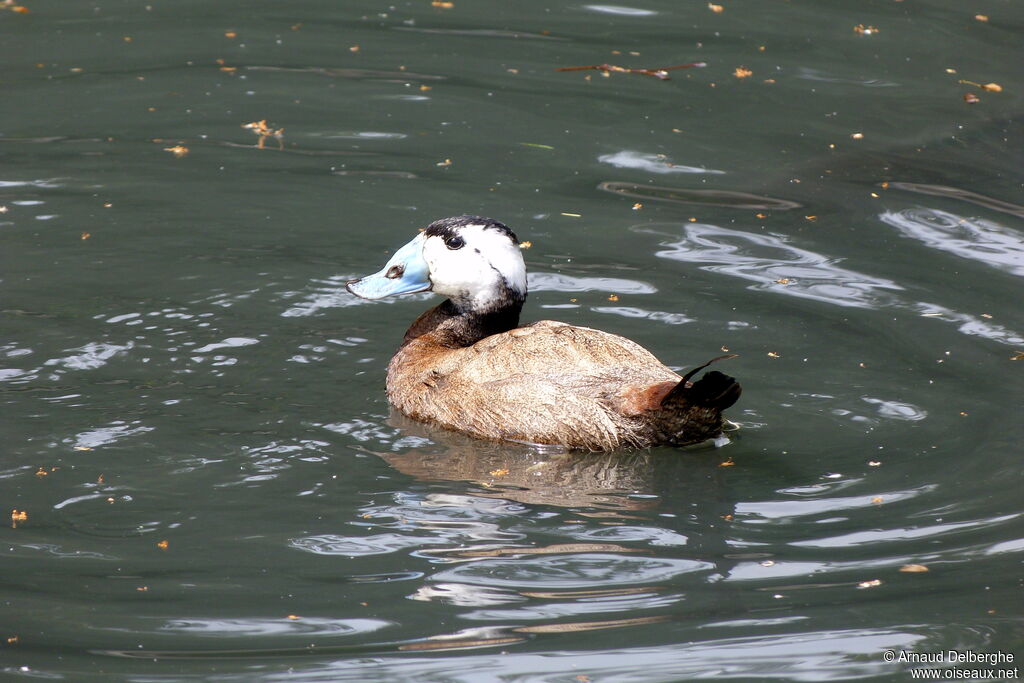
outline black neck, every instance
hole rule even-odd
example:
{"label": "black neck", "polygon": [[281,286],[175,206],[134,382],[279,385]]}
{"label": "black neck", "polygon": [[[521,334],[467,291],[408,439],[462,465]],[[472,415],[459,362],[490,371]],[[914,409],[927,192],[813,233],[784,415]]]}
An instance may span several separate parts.
{"label": "black neck", "polygon": [[518,327],[520,314],[525,300],[525,295],[509,290],[508,295],[501,298],[502,304],[484,311],[462,308],[450,299],[420,316],[407,331],[402,346],[426,334],[433,334],[433,342],[449,348],[460,348],[469,346],[486,337],[513,329]]}

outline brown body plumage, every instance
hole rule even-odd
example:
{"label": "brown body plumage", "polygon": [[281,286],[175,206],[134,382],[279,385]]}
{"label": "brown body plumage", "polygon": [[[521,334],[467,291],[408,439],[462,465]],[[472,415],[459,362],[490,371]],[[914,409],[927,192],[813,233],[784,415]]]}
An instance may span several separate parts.
{"label": "brown body plumage", "polygon": [[[390,402],[409,417],[485,438],[560,445],[568,448],[597,451],[665,444],[682,445],[696,443],[720,435],[722,427],[721,405],[726,398],[731,405],[740,392],[737,383],[716,372],[701,381],[721,384],[717,392],[701,392],[712,387],[690,385],[636,343],[617,335],[547,320],[486,336],[467,346],[452,345],[452,329],[462,326],[458,317],[444,314],[443,305],[424,313],[408,331],[405,342],[388,365],[387,391]],[[671,393],[683,381],[682,391]]]}
{"label": "brown body plumage", "polygon": [[[734,379],[713,370],[693,384],[688,380],[699,368],[681,378],[639,345],[621,336],[552,321],[541,321],[519,327],[518,320],[525,296],[525,278],[521,288],[505,279],[492,286],[496,293],[482,304],[456,291],[452,298],[421,315],[408,330],[403,343],[387,368],[388,401],[408,417],[479,437],[561,446],[572,449],[603,451],[619,448],[693,444],[720,435],[723,426],[722,410],[735,402],[741,391]],[[388,264],[383,276],[395,280],[403,276],[407,263]],[[360,296],[380,295],[377,291],[363,292],[371,286],[357,282],[349,287]],[[446,221],[485,220],[470,216]],[[441,220],[426,230],[427,239]]]}

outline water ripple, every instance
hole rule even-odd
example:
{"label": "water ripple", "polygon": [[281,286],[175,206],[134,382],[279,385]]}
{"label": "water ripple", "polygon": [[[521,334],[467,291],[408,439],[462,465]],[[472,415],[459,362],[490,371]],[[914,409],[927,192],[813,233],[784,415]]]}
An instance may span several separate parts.
{"label": "water ripple", "polygon": [[919,421],[927,418],[927,413],[924,409],[909,403],[868,397],[864,396],[862,401],[875,406],[880,416],[886,418],[905,421]]}
{"label": "water ripple", "polygon": [[904,291],[904,287],[894,281],[865,274],[835,265],[841,260],[791,245],[787,236],[774,234],[756,234],[703,223],[671,224],[683,232],[682,239],[661,231],[659,225],[646,225],[633,228],[638,232],[671,237],[661,244],[665,249],[655,252],[656,256],[699,265],[700,270],[724,274],[757,283],[749,289],[814,300],[832,305],[862,308],[895,308],[914,312],[921,316],[954,323],[961,333],[1011,345],[1024,344],[1024,336],[1002,326],[932,303],[906,300],[894,292]]}
{"label": "water ripple", "polygon": [[870,545],[878,551],[882,544],[903,543],[909,540],[931,539],[957,532],[987,528],[1018,520],[1021,514],[1010,514],[994,518],[918,526],[893,527],[853,532],[834,536],[798,541],[792,541],[790,545],[798,547],[831,548],[845,548]]}
{"label": "water ripple", "polygon": [[154,428],[142,425],[137,421],[129,423],[122,421],[114,421],[107,426],[94,428],[80,433],[63,441],[79,449],[88,450],[112,444],[123,439],[153,431]]}
{"label": "water ripple", "polygon": [[448,544],[448,539],[436,536],[415,536],[403,534],[391,533],[359,537],[324,534],[293,539],[288,542],[288,547],[319,555],[336,555],[352,557],[387,554],[401,550],[429,545]]}
{"label": "water ripple", "polygon": [[647,282],[618,278],[573,276],[560,273],[530,272],[528,276],[528,287],[530,292],[548,291],[571,292],[587,292],[594,291],[633,294],[652,294],[658,292],[657,288]]}
{"label": "water ripple", "polygon": [[102,342],[91,342],[79,347],[67,350],[72,354],[64,357],[47,360],[44,365],[49,367],[55,366],[73,370],[90,370],[99,368],[105,365],[111,359],[135,347],[134,342],[129,341],[123,344],[118,344]]}
{"label": "water ripple", "polygon": [[599,190],[643,200],[663,201],[680,204],[692,204],[708,206],[717,206],[747,210],[773,210],[780,211],[800,208],[801,204],[788,200],[756,195],[750,193],[726,190],[694,189],[666,187],[618,181],[602,181],[596,186]]}
{"label": "water ripple", "polygon": [[517,608],[495,609],[479,609],[463,613],[461,617],[472,620],[505,621],[561,619],[578,616],[666,608],[681,602],[684,598],[680,593],[660,593],[654,589],[643,593],[630,595],[580,599],[557,602],[547,602],[535,601]]}
{"label": "water ripple", "polygon": [[162,626],[160,630],[195,634],[207,637],[249,637],[272,636],[344,636],[374,632],[394,625],[393,622],[380,619],[367,619],[363,618],[339,619],[308,617],[292,618],[247,618],[243,619],[190,617],[170,619]]}
{"label": "water ripple", "polygon": [[208,344],[192,350],[191,353],[209,353],[216,350],[232,348],[238,348],[252,345],[260,343],[258,339],[243,337],[232,337],[222,340],[224,341]]}
{"label": "water ripple", "polygon": [[582,6],[585,8],[598,13],[629,17],[645,17],[654,16],[659,13],[653,10],[624,6],[596,4]]}
{"label": "water ripple", "polygon": [[675,313],[663,311],[650,311],[636,307],[630,307],[596,306],[589,309],[595,312],[616,315],[628,318],[640,318],[672,325],[679,325],[694,322],[694,319],[680,313]]}
{"label": "water ripple", "polygon": [[669,529],[657,527],[620,525],[612,527],[605,527],[586,531],[577,537],[581,539],[590,539],[602,541],[614,541],[621,542],[625,541],[642,542],[654,546],[686,546],[689,539],[684,535]]}
{"label": "water ripple", "polygon": [[[879,495],[878,493],[849,496],[813,497],[800,499],[740,502],[735,507],[735,517],[743,519],[745,524],[792,524],[800,521],[815,522],[822,515],[833,516],[840,511],[862,510],[870,508]],[[933,485],[923,485],[916,488],[881,492],[880,498],[889,503],[908,500],[929,492],[934,491],[937,487]],[[809,489],[802,489],[802,493],[819,496],[828,487],[820,485]]]}
{"label": "water ripple", "polygon": [[423,586],[408,597],[413,600],[428,602],[436,602],[467,607],[476,607],[500,605],[522,602],[528,599],[514,591],[493,587],[451,582],[438,582]]}
{"label": "water ripple", "polygon": [[54,189],[64,187],[63,183],[57,181],[67,180],[60,178],[52,178],[54,179],[23,180],[0,180],[0,189],[20,187],[28,187],[44,189]]}
{"label": "water ripple", "polygon": [[844,77],[827,74],[822,70],[808,67],[799,67],[797,73],[797,78],[819,82],[834,83],[845,85],[858,85],[866,87],[899,87],[899,83],[876,78],[856,77]]}
{"label": "water ripple", "polygon": [[888,187],[932,196],[937,196],[964,201],[1019,217],[1024,218],[1024,206],[1008,202],[967,190],[950,186],[907,182],[894,182],[888,182]]}
{"label": "water ripple", "polygon": [[956,214],[929,208],[914,208],[894,212],[890,211],[880,214],[879,218],[885,223],[896,228],[903,236],[918,240],[929,247],[984,264],[1018,276],[1024,276],[1024,235],[1019,231],[989,220],[964,217]]}
{"label": "water ripple", "polygon": [[[885,663],[880,655],[885,649],[915,651],[929,641],[926,634],[916,633],[911,627],[834,629],[711,639],[697,642],[596,649],[592,647],[559,650],[556,657],[548,652],[520,651],[480,654],[461,652],[455,669],[450,658],[425,653],[415,657],[415,650],[439,651],[449,642],[452,649],[462,643],[480,646],[506,646],[524,638],[512,639],[509,635],[544,632],[529,626],[513,630],[496,627],[470,629],[410,643],[399,648],[406,654],[400,658],[353,656],[332,658],[328,665],[301,671],[291,669],[260,674],[267,681],[302,681],[310,683],[378,680],[383,672],[390,680],[471,682],[481,680],[480,672],[488,672],[486,678],[497,680],[581,680],[579,672],[595,672],[600,679],[619,681],[673,681],[706,679],[812,681],[877,677],[893,673],[893,665]],[[167,654],[143,650],[106,651],[109,655],[148,659]],[[651,624],[655,621],[606,621],[607,627]],[[228,683],[242,683],[252,676],[224,674],[219,677]],[[968,647],[981,648],[985,642],[976,636],[966,641]],[[564,631],[574,631],[572,623],[562,625]]]}
{"label": "water ripple", "polygon": [[27,550],[46,554],[59,559],[93,559],[109,561],[114,561],[120,559],[116,556],[88,550],[68,549],[66,545],[61,545],[53,543],[23,543],[19,544],[8,544],[0,550],[0,555],[11,557],[18,556],[23,550]]}
{"label": "water ripple", "polygon": [[439,581],[502,587],[549,590],[567,588],[587,588],[628,584],[665,582],[684,574],[712,570],[713,564],[696,560],[627,556],[597,553],[589,554],[543,556],[518,559],[494,559],[484,562],[462,564],[436,573],[432,578]]}
{"label": "water ripple", "polygon": [[651,173],[664,174],[678,173],[697,174],[724,175],[724,171],[693,166],[681,165],[670,162],[664,154],[652,154],[628,150],[624,150],[615,153],[598,156],[599,161],[619,168],[636,169]]}
{"label": "water ripple", "polygon": [[903,290],[900,285],[890,280],[875,277],[839,267],[836,259],[793,246],[785,236],[773,234],[755,234],[703,223],[688,223],[681,226],[684,234],[681,239],[661,243],[666,248],[654,253],[657,257],[700,264],[702,270],[725,274],[759,283],[750,289],[769,291],[844,306],[869,308],[892,303],[894,299],[889,292]]}
{"label": "water ripple", "polygon": [[500,29],[460,29],[438,28],[421,28],[413,26],[392,26],[393,30],[432,34],[462,36],[509,39],[529,39],[551,41],[566,41],[566,38],[546,34]]}

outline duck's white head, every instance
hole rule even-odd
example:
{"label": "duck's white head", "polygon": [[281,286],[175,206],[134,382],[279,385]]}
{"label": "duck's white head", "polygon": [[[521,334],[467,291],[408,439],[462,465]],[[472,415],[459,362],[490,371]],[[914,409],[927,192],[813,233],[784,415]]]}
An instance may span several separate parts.
{"label": "duck's white head", "polygon": [[448,297],[458,308],[469,311],[484,312],[523,302],[527,292],[525,266],[516,235],[505,225],[492,219],[475,216],[459,216],[438,220],[431,224],[415,238],[397,251],[380,272],[347,283],[348,290],[361,298],[374,299],[429,290]]}

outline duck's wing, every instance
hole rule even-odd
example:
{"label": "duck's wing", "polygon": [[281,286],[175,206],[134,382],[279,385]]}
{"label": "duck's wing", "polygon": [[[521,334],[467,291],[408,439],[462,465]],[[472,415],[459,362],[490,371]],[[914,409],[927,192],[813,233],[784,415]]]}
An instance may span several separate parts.
{"label": "duck's wing", "polygon": [[443,402],[449,407],[448,422],[452,428],[500,439],[562,445],[590,450],[608,450],[620,446],[621,429],[612,412],[589,392],[592,388],[579,383],[578,378],[549,374],[521,374],[504,379],[468,386],[460,393],[469,401],[451,400],[452,394]]}
{"label": "duck's wing", "polygon": [[532,324],[487,337],[464,350],[459,361],[459,372],[481,381],[488,381],[528,374],[563,374],[586,377],[621,377],[623,372],[627,373],[629,382],[644,379],[655,381],[680,380],[679,376],[664,366],[655,356],[638,344],[621,336],[585,327],[580,327],[552,321],[540,321]]}

